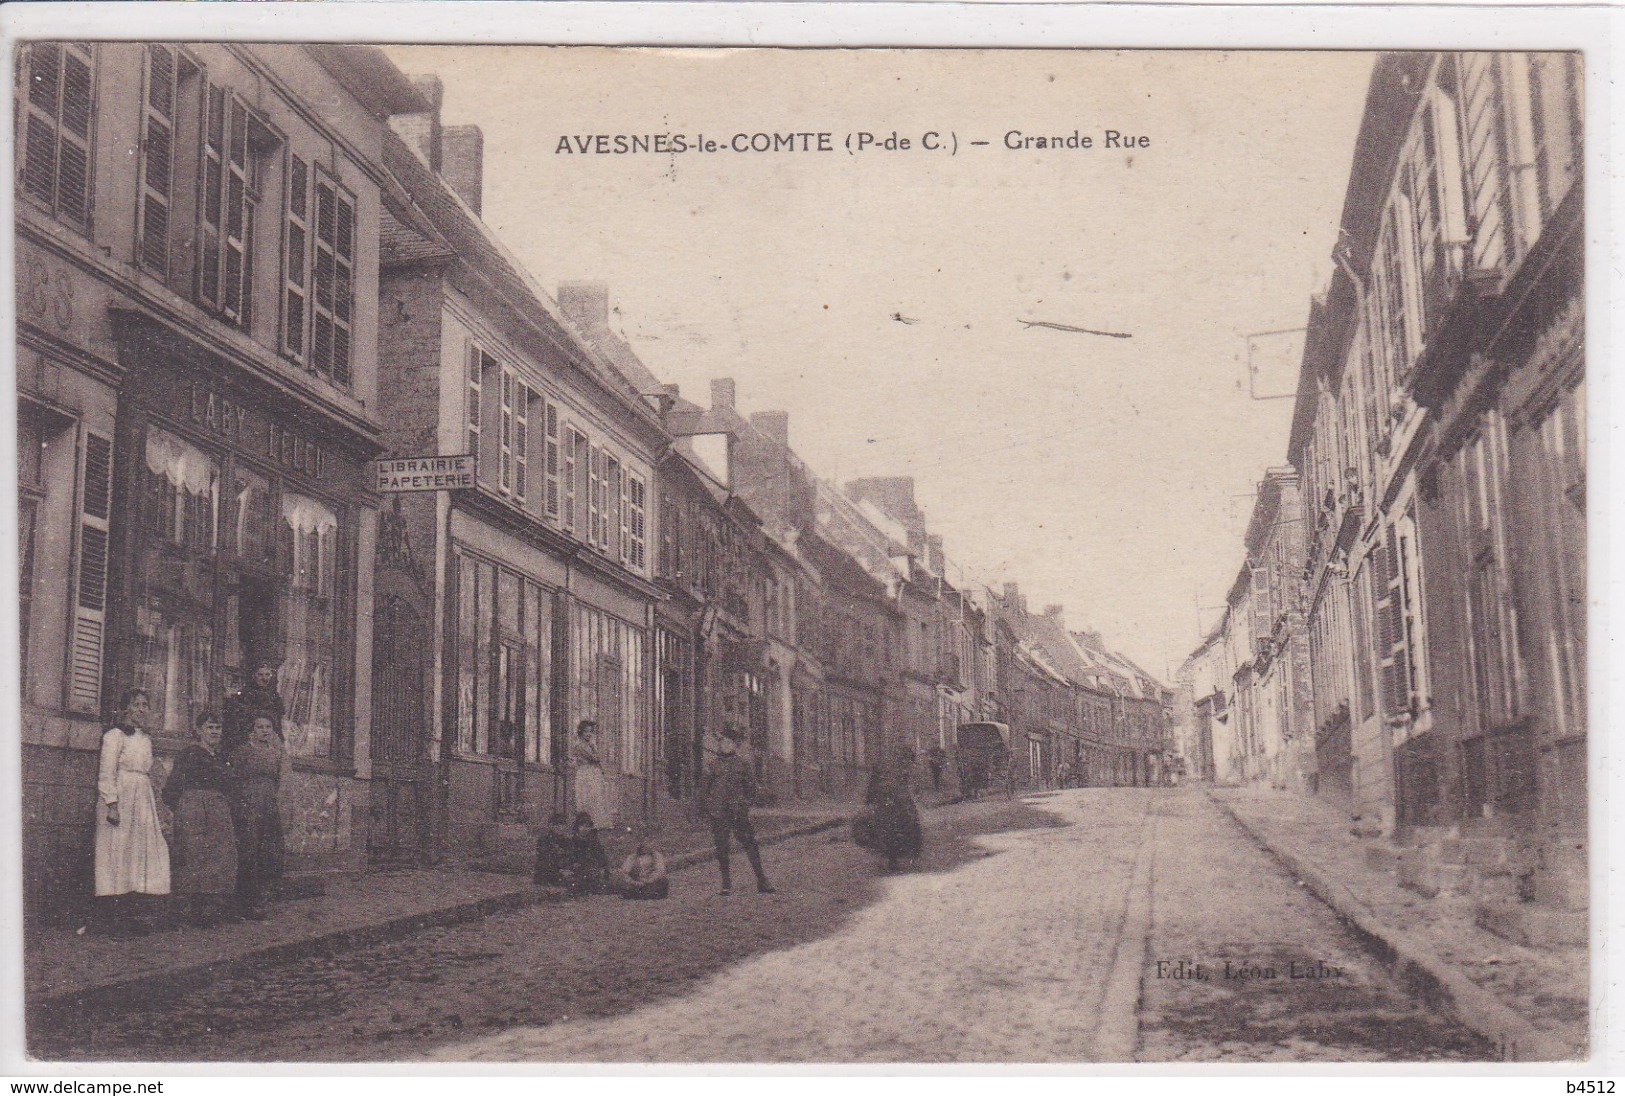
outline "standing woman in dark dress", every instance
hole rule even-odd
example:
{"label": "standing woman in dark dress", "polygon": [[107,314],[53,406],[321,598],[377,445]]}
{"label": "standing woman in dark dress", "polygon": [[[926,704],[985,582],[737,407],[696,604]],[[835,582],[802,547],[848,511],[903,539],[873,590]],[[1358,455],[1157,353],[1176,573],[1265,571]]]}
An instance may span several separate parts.
{"label": "standing woman in dark dress", "polygon": [[284,754],[283,744],[271,716],[260,712],[253,717],[248,740],[228,754],[228,769],[231,779],[231,805],[238,843],[237,901],[243,918],[264,921],[266,889],[281,877],[284,866],[284,849],[278,797]]}
{"label": "standing woman in dark dress", "polygon": [[201,926],[216,925],[230,907],[237,885],[238,851],[230,800],[231,778],[221,753],[222,721],[217,712],[205,711],[196,718],[197,743],[181,751],[164,786],[162,798],[175,817],[172,892],[187,897],[191,921]]}
{"label": "standing woman in dark dress", "polygon": [[913,752],[904,748],[891,765],[881,764],[873,771],[864,800],[873,812],[873,827],[878,849],[887,858],[889,870],[897,870],[901,859],[917,860],[923,848],[923,834],[920,816],[910,788],[909,777],[913,762]]}

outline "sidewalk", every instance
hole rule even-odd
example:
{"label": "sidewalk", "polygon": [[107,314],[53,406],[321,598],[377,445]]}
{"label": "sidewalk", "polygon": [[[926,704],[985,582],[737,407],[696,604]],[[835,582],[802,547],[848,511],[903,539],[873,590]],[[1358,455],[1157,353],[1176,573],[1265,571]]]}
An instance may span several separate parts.
{"label": "sidewalk", "polygon": [[1499,1047],[1507,1060],[1554,1061],[1584,1058],[1587,1046],[1589,953],[1585,947],[1528,948],[1510,942],[1475,926],[1472,899],[1445,895],[1429,900],[1399,886],[1396,870],[1368,864],[1367,849],[1388,847],[1383,842],[1352,837],[1344,810],[1320,800],[1285,792],[1251,788],[1210,788],[1207,793],[1274,857],[1366,940],[1395,975],[1414,991],[1452,1009],[1463,1022]]}
{"label": "sidewalk", "polygon": [[[175,928],[128,940],[53,927],[28,934],[25,940],[25,998],[29,1013],[75,1008],[90,998],[135,996],[149,998],[174,994],[251,965],[350,949],[431,927],[472,921],[495,913],[555,900],[558,892],[531,884],[528,863],[521,874],[466,867],[378,871],[353,879],[330,882],[324,895],[277,902],[265,922],[231,922],[211,929]],[[816,807],[753,811],[758,837],[765,845],[844,824],[855,807],[823,803]],[[691,824],[663,831],[658,840],[672,870],[710,861],[714,856],[708,831]]]}

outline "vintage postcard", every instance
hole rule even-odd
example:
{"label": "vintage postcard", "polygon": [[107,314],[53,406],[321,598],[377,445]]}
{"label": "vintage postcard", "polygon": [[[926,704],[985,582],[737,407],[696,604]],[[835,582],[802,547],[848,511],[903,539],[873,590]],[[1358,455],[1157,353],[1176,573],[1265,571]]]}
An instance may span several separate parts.
{"label": "vintage postcard", "polygon": [[387,43],[387,20],[365,42],[334,35],[13,33],[18,730],[21,943],[25,1070],[53,1063],[1453,1063],[1578,1061],[1592,1054],[1588,765],[1586,52],[1551,45],[1393,49],[917,48]]}

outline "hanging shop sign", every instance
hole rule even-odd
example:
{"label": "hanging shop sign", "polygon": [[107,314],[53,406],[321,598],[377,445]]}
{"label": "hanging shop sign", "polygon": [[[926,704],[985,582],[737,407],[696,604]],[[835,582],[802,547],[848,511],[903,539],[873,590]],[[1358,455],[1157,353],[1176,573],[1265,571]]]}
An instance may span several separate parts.
{"label": "hanging shop sign", "polygon": [[455,455],[380,459],[373,462],[373,489],[379,493],[397,493],[475,488],[477,459],[472,455]]}

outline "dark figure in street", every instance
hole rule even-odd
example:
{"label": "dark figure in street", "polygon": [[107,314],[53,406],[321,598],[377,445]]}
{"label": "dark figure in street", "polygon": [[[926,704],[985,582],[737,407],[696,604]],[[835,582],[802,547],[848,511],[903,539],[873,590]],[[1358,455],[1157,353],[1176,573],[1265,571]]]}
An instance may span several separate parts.
{"label": "dark figure in street", "polygon": [[669,882],[665,860],[647,841],[639,841],[635,849],[622,863],[620,874],[615,881],[615,888],[624,899],[643,900],[659,900],[667,898],[669,893]]}
{"label": "dark figure in street", "polygon": [[231,805],[231,776],[221,752],[222,719],[215,711],[204,711],[195,719],[197,743],[180,752],[163,788],[162,798],[174,816],[174,846],[171,857],[173,894],[185,896],[191,922],[203,928],[219,923],[231,908],[237,888],[238,850]]}
{"label": "dark figure in street", "polygon": [[225,706],[221,753],[228,757],[250,737],[254,718],[262,714],[271,717],[276,733],[280,739],[285,713],[285,704],[277,690],[277,667],[269,661],[256,661],[251,682],[226,699]]}
{"label": "dark figure in street", "polygon": [[886,857],[889,869],[895,871],[903,859],[916,860],[923,849],[923,834],[919,812],[909,787],[909,776],[913,761],[912,751],[905,749],[898,754],[893,764],[877,766],[871,775],[865,798],[866,804],[872,813],[872,835],[875,849]]}
{"label": "dark figure in street", "polygon": [[571,837],[570,853],[566,869],[566,889],[573,896],[582,896],[602,891],[608,885],[609,863],[592,816],[587,811],[578,811],[575,817]]}
{"label": "dark figure in street", "polygon": [[948,755],[941,745],[932,746],[929,756],[928,763],[933,785],[933,791],[940,792],[942,780],[942,776],[948,761]]}
{"label": "dark figure in street", "polygon": [[565,873],[568,869],[574,852],[574,838],[567,816],[564,811],[555,811],[550,816],[538,837],[533,878],[535,885],[561,887],[565,885]]}
{"label": "dark figure in street", "polygon": [[248,740],[226,756],[231,789],[231,811],[238,843],[237,899],[241,916],[249,920],[265,920],[265,905],[268,891],[281,878],[284,868],[284,846],[278,799],[282,767],[285,756],[282,740],[271,715],[262,713],[253,717]]}
{"label": "dark figure in street", "polygon": [[763,871],[760,854],[749,812],[758,791],[752,765],[737,753],[740,733],[730,728],[721,741],[718,754],[707,767],[699,791],[699,804],[702,815],[709,821],[721,880],[721,895],[731,895],[730,854],[730,836],[738,840],[756,876],[758,892],[766,894],[776,893]]}

